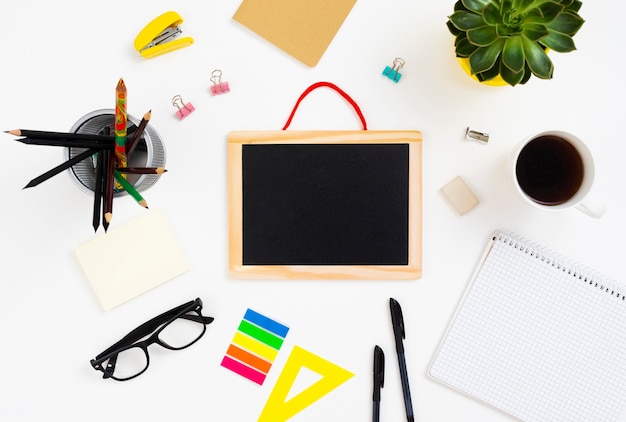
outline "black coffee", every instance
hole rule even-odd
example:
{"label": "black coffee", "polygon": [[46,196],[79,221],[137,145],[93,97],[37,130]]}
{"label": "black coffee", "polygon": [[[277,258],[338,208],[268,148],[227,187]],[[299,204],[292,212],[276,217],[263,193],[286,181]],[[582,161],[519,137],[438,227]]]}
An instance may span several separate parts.
{"label": "black coffee", "polygon": [[531,199],[540,204],[547,205],[557,205],[565,202],[575,195],[582,183],[584,174],[583,160],[578,151],[571,143],[564,139],[553,135],[545,135],[530,141],[520,152],[516,165],[516,177],[521,188]]}

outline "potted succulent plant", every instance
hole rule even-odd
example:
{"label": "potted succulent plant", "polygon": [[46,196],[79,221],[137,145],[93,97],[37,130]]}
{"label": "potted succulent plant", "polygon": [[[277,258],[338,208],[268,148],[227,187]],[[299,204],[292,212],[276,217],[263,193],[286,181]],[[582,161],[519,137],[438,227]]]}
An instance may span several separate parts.
{"label": "potted succulent plant", "polygon": [[580,0],[458,0],[455,5],[453,14],[448,17],[447,25],[449,30],[455,37],[455,52],[459,60],[467,60],[469,73],[482,82],[500,78],[507,84],[513,86],[526,83],[532,75],[544,79],[553,78],[553,64],[547,54],[549,50],[557,52],[569,52],[576,49],[573,38],[585,21],[577,14],[582,4]]}

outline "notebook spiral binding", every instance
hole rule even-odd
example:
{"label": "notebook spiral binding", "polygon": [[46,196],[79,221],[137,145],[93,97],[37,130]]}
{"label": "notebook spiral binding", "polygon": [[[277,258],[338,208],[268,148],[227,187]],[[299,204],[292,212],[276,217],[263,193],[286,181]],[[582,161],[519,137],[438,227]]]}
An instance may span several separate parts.
{"label": "notebook spiral binding", "polygon": [[493,241],[497,240],[509,245],[530,255],[570,275],[574,278],[618,299],[626,302],[626,294],[623,290],[623,286],[601,274],[586,267],[575,261],[562,256],[549,249],[527,240],[519,235],[506,231],[499,231],[494,234]]}

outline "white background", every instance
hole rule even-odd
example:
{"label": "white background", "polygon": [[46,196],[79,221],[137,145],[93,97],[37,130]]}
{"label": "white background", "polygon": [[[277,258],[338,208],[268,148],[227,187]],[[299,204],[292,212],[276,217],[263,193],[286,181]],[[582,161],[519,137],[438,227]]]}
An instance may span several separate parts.
{"label": "white background", "polygon": [[[91,224],[91,197],[75,187],[66,172],[33,189],[21,190],[29,180],[63,161],[60,149],[22,145],[1,132],[0,285],[0,420],[118,421],[177,420],[254,421],[260,413],[293,345],[298,345],[353,372],[355,377],[294,417],[293,421],[365,421],[371,418],[371,371],[373,346],[378,343],[386,353],[387,369],[380,420],[399,421],[405,417],[388,307],[389,296],[400,301],[405,315],[407,363],[417,421],[506,421],[512,418],[427,378],[426,370],[491,232],[503,226],[618,280],[626,281],[623,111],[623,38],[621,28],[626,6],[619,0],[586,1],[580,11],[586,22],[575,39],[578,52],[550,55],[556,68],[552,81],[533,80],[520,87],[487,87],[470,80],[457,65],[446,23],[454,1],[359,0],[316,68],[307,67],[231,19],[241,1],[182,2],[161,0],[88,2],[75,0],[2,2],[0,130],[20,128],[65,131],[86,112],[114,106],[114,87],[122,76],[128,88],[128,112],[139,118],[151,108],[153,126],[166,142],[168,172],[144,195],[151,206],[164,212],[191,265],[187,273],[109,312],[103,312],[72,251],[95,236]],[[423,277],[416,281],[237,281],[228,277],[226,136],[233,129],[281,129],[301,91],[316,81],[332,81],[350,94],[362,109],[371,130],[415,129],[423,133]],[[536,132],[551,129],[567,130],[587,141],[597,166],[593,195],[609,207],[603,219],[592,219],[575,210],[553,213],[535,209],[517,197],[507,177],[506,158],[519,141]],[[151,350],[152,365],[142,377],[123,383],[101,379],[88,361],[145,320],[195,297],[203,298],[206,314],[216,317],[199,343],[184,351]],[[263,387],[258,386],[218,366],[247,307],[286,323],[292,329]],[[195,39],[194,45],[150,60],[140,58],[131,44],[145,23],[169,9],[183,16],[182,33]],[[300,108],[290,129],[360,129],[359,121],[347,103],[329,88],[313,92]],[[480,198],[480,206],[460,218],[442,197],[438,189],[460,174]],[[114,227],[145,212],[128,197],[115,201]],[[220,68],[232,92],[215,98],[210,95],[210,72]],[[197,110],[185,120],[179,121],[169,100],[178,93]],[[398,85],[380,75],[396,56],[407,61]],[[467,125],[492,134],[488,146],[463,139]]]}

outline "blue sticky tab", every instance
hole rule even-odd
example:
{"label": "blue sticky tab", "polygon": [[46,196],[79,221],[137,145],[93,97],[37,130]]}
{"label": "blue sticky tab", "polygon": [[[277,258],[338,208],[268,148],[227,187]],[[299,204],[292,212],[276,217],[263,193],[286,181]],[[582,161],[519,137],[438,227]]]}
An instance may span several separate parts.
{"label": "blue sticky tab", "polygon": [[243,319],[256,325],[281,337],[285,338],[289,330],[289,328],[273,320],[250,309],[247,309]]}

